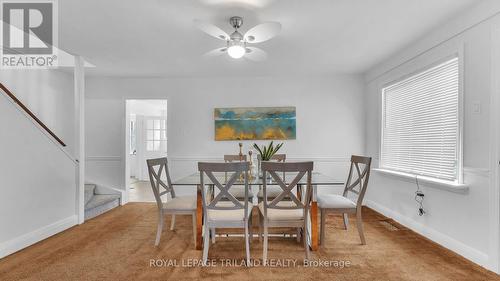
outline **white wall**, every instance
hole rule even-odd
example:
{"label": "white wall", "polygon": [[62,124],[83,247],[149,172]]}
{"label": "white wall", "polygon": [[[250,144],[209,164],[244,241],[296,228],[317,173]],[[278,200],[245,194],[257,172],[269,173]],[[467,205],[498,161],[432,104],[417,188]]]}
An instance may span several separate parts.
{"label": "white wall", "polygon": [[0,81],[52,131],[67,145],[66,151],[74,156],[74,105],[73,78],[72,74],[60,71],[50,70],[5,70],[0,70]]}
{"label": "white wall", "polygon": [[[463,49],[464,70],[464,119],[463,142],[464,183],[470,186],[469,192],[465,194],[454,193],[424,185],[425,199],[424,204],[427,214],[421,217],[417,215],[417,204],[414,200],[415,183],[373,172],[367,195],[367,204],[373,208],[426,236],[431,239],[486,267],[494,270],[498,267],[496,240],[491,235],[494,231],[492,224],[493,213],[490,198],[491,189],[498,188],[490,185],[490,139],[490,103],[492,92],[490,87],[491,51],[491,28],[500,20],[499,16],[460,31],[458,22],[469,22],[468,19],[477,18],[478,10],[473,10],[414,44],[399,54],[368,72],[366,76],[366,150],[367,154],[376,156],[375,168],[379,160],[381,112],[381,89],[383,85],[424,67],[457,51]],[[481,113],[473,113],[473,103],[481,103]]]}
{"label": "white wall", "polygon": [[[115,187],[124,189],[125,98],[162,98],[168,100],[168,154],[173,178],[178,178],[196,171],[196,162],[200,160],[209,160],[222,159],[223,154],[238,153],[238,141],[214,142],[214,130],[213,109],[218,107],[267,106],[297,106],[297,139],[286,141],[283,150],[288,156],[299,160],[310,159],[317,161],[316,169],[341,178],[345,179],[350,155],[356,153],[363,153],[364,143],[363,83],[360,76],[334,76],[330,77],[270,77],[248,78],[138,79],[88,78],[87,83],[86,151],[89,161],[87,165],[88,177]],[[249,149],[253,142],[245,141],[245,150]]]}
{"label": "white wall", "polygon": [[[4,94],[0,94],[0,126],[2,133],[0,140],[0,193],[0,258],[63,230],[77,223],[76,206],[75,163],[70,156],[62,151],[60,146],[45,133]],[[70,75],[56,71],[5,71],[0,71],[1,81],[46,124],[71,147],[73,143],[73,98],[72,79]]]}

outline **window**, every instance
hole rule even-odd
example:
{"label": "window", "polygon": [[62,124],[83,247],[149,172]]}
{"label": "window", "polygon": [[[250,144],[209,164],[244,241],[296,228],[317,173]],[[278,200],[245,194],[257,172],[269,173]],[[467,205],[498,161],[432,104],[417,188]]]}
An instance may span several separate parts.
{"label": "window", "polygon": [[146,147],[147,151],[166,151],[166,120],[156,119],[154,120],[147,120],[146,125]]}
{"label": "window", "polygon": [[383,106],[382,127],[381,168],[458,183],[461,179],[461,164],[459,108],[459,61],[457,56],[444,62],[383,88],[382,93]]}

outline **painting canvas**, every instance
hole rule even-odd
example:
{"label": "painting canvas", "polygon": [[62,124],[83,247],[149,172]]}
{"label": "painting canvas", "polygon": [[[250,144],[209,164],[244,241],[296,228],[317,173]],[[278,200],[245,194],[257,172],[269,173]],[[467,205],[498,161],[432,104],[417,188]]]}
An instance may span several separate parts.
{"label": "painting canvas", "polygon": [[275,140],[296,139],[296,111],[295,107],[255,107],[253,108],[216,108],[214,112],[215,126],[215,140],[219,141],[230,140]]}

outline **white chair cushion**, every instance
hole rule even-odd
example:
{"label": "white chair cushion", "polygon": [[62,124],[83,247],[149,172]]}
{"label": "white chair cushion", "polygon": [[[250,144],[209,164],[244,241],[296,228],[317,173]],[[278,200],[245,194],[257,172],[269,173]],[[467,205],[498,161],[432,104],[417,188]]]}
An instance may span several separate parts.
{"label": "white chair cushion", "polygon": [[[280,195],[283,191],[283,190],[281,187],[277,186],[267,186],[266,189],[266,194],[268,198],[275,198]],[[264,194],[263,193],[263,189],[261,189],[260,191],[259,189],[258,196],[259,198],[263,198]]]}
{"label": "white chair cushion", "polygon": [[[209,222],[210,221],[243,221],[244,219],[244,209],[228,210],[217,210],[209,209],[207,213]],[[220,202],[216,205],[218,206],[223,207],[233,207],[234,203],[229,201],[225,201],[224,202]],[[253,206],[253,205],[249,203],[248,206],[248,216],[250,217]],[[243,201],[242,204],[244,205]]]}
{"label": "white chair cushion", "polygon": [[163,204],[163,208],[169,210],[176,210],[183,211],[196,210],[197,206],[196,201],[196,197],[192,196],[188,196],[182,197],[176,197],[171,199],[164,203]]}
{"label": "white chair cushion", "polygon": [[318,204],[319,208],[332,209],[341,209],[356,208],[356,203],[355,203],[349,199],[341,195],[331,194],[323,194],[318,196]]}
{"label": "white chair cushion", "polygon": [[[243,186],[233,186],[229,189],[229,193],[233,195],[236,198],[244,198],[245,194],[245,187]],[[248,197],[251,198],[253,197],[253,194],[250,189],[248,192]]]}
{"label": "white chair cushion", "polygon": [[[304,215],[303,214],[303,209],[278,209],[268,208],[267,211],[267,216],[268,220],[273,221],[282,221],[295,220],[299,220],[303,219]],[[281,201],[276,205],[281,206],[296,206],[295,202],[289,201]],[[264,214],[264,207],[263,202],[259,202],[259,209],[262,214]]]}

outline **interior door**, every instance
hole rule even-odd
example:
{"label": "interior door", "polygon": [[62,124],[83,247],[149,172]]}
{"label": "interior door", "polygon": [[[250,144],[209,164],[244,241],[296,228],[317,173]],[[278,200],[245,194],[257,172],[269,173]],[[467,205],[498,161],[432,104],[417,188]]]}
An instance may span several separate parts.
{"label": "interior door", "polygon": [[140,143],[140,150],[138,153],[140,172],[140,180],[149,180],[148,170],[146,160],[155,158],[166,157],[167,155],[167,121],[166,116],[142,116],[142,125]]}

